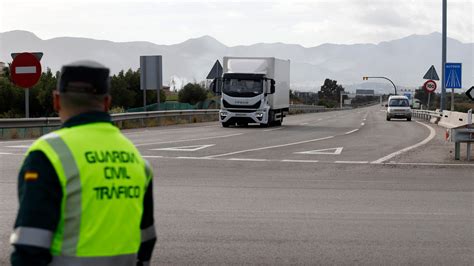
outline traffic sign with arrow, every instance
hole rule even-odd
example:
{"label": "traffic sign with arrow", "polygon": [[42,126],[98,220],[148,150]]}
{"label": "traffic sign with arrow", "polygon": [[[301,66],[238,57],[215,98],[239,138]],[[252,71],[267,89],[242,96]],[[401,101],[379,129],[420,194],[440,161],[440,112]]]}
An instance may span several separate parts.
{"label": "traffic sign with arrow", "polygon": [[223,72],[223,68],[219,61],[220,60],[216,60],[216,61],[214,65],[209,73],[206,78],[207,79],[214,79],[219,78],[221,77]]}
{"label": "traffic sign with arrow", "polygon": [[471,88],[467,90],[466,94],[473,102],[474,100],[474,86],[471,87]]}

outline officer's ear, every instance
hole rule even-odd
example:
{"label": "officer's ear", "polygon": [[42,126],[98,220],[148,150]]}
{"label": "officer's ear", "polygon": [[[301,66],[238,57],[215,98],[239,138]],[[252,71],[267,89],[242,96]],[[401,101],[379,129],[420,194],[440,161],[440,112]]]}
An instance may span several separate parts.
{"label": "officer's ear", "polygon": [[109,94],[104,97],[104,103],[103,101],[104,107],[104,111],[107,112],[109,111],[111,106],[112,100],[111,94],[110,96]]}
{"label": "officer's ear", "polygon": [[57,90],[54,90],[52,95],[53,97],[53,107],[56,112],[57,112],[58,114],[61,109],[60,100],[60,96]]}

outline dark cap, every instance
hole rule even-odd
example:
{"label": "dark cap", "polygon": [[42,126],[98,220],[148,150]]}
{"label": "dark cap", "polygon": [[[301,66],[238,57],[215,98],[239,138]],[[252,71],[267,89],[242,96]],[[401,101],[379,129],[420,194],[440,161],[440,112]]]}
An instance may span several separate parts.
{"label": "dark cap", "polygon": [[79,93],[98,94],[96,95],[106,94],[109,92],[110,82],[109,76],[110,70],[104,66],[94,61],[78,61],[64,66],[62,67],[58,83],[58,87],[59,93],[72,92]]}

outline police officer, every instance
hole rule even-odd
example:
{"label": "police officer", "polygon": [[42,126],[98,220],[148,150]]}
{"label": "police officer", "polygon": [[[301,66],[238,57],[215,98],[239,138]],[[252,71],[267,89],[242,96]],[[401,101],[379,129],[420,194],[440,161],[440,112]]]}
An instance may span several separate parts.
{"label": "police officer", "polygon": [[111,117],[107,112],[111,104],[111,98],[109,94],[109,69],[95,62],[89,61],[82,61],[63,66],[58,82],[58,87],[53,96],[54,108],[59,114],[63,124],[60,129],[38,139],[29,149],[19,174],[18,192],[20,205],[11,240],[14,250],[11,256],[11,265],[111,265],[115,266],[128,265],[148,265],[156,240],[153,213],[152,171],[133,144],[111,123]]}

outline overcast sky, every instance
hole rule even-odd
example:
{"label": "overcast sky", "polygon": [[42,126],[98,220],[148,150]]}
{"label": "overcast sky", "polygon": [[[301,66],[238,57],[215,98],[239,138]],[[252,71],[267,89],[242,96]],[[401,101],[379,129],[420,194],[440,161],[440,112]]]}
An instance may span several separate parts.
{"label": "overcast sky", "polygon": [[[88,0],[84,1],[68,0],[38,0],[34,1],[16,0],[0,0],[0,32],[15,30],[25,30],[33,32],[43,39],[66,36],[83,37],[116,41],[148,41],[160,44],[173,44],[204,35],[211,35],[228,46],[253,44],[263,42],[267,43],[278,42],[300,44],[306,47],[316,46],[325,43],[351,44],[356,43],[375,43],[399,38],[414,34],[428,34],[436,31],[441,32],[441,0],[319,0],[292,2],[288,1],[177,1]],[[473,43],[474,38],[474,0],[448,0],[448,35],[463,42]]]}

